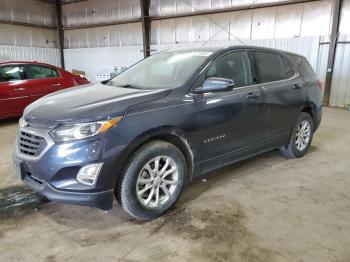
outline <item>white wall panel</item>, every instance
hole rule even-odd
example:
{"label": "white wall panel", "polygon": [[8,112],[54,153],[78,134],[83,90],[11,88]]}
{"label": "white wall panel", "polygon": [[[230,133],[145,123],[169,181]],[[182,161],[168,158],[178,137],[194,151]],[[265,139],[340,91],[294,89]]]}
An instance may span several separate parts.
{"label": "white wall panel", "polygon": [[55,26],[57,21],[56,17],[55,4],[46,3],[42,1],[32,0],[25,0],[27,1],[19,0],[0,0],[0,20],[6,20],[16,22],[30,23],[38,25]]}
{"label": "white wall panel", "polygon": [[175,27],[176,32],[175,35],[176,39],[176,43],[187,43],[192,41],[192,29],[191,31],[192,25],[192,18],[190,17],[183,17],[185,18],[180,18],[176,20],[176,29]]}
{"label": "white wall panel", "polygon": [[350,35],[350,0],[343,0],[342,5],[341,15],[340,24],[339,30],[340,34],[346,35]]}
{"label": "white wall panel", "polygon": [[317,1],[304,4],[304,8],[301,29],[301,36],[318,35],[328,35],[330,32],[331,19],[332,9],[332,1]]}
{"label": "white wall panel", "polygon": [[231,20],[230,14],[214,14],[209,16],[208,16],[210,20],[210,28],[209,33],[210,41],[228,41],[230,38],[230,25],[231,23],[230,18]]}
{"label": "white wall panel", "polygon": [[273,7],[271,8],[267,8],[257,9],[253,11],[253,19],[252,26],[251,39],[267,39],[274,38],[275,32],[275,22],[276,18],[275,17],[276,9],[277,8]]}
{"label": "white wall panel", "polygon": [[141,23],[128,23],[130,24],[125,24],[109,26],[88,28],[83,29],[65,30],[64,35],[64,44],[65,48],[75,48],[98,47],[119,46],[142,45],[142,32]]}
{"label": "white wall panel", "polygon": [[0,45],[0,60],[4,61],[8,60],[27,61],[35,61],[42,62],[58,66],[60,66],[60,57],[59,50],[55,48],[46,48],[30,47],[18,46]]}
{"label": "white wall panel", "polygon": [[58,36],[55,30],[23,26],[8,24],[0,24],[0,44],[9,45],[30,46],[35,47],[57,47],[58,41]]}
{"label": "white wall panel", "polygon": [[[261,46],[280,49],[300,54],[307,57],[310,63],[314,69],[317,73],[319,78],[323,81],[325,80],[326,64],[327,57],[319,55],[320,45],[320,37],[301,37],[299,38],[273,39],[267,39],[245,40],[245,44],[250,45],[257,46]],[[199,47],[204,46],[203,43],[196,43],[169,44],[153,45],[152,44],[151,48],[154,52],[181,48],[192,47]],[[235,40],[233,41],[209,42],[204,45],[206,46],[221,46],[242,45],[239,41]]]}
{"label": "white wall panel", "polygon": [[[321,44],[318,53],[318,62],[316,70],[316,73],[319,79],[324,83],[325,83],[327,70],[328,57],[329,51],[329,44]],[[324,93],[324,90],[323,91]]]}
{"label": "white wall panel", "polygon": [[[343,106],[350,103],[350,58],[350,43],[339,43],[337,46],[335,60],[331,89],[330,102],[330,106]],[[350,42],[350,35],[342,36],[341,40]]]}
{"label": "white wall panel", "polygon": [[117,21],[128,20],[141,17],[140,0],[89,0],[85,1],[73,3],[67,5],[63,5],[62,11],[63,19],[63,26],[68,27],[72,27],[82,25],[102,23]]}
{"label": "white wall panel", "polygon": [[303,4],[297,4],[292,6],[285,6],[277,7],[276,10],[276,19],[275,24],[276,22],[275,33],[275,38],[279,38],[294,37],[300,36],[300,27],[302,19],[303,9]]}
{"label": "white wall panel", "polygon": [[168,19],[164,20],[160,20],[160,43],[174,43],[175,41],[175,19]]}
{"label": "white wall panel", "polygon": [[[190,43],[212,41],[221,41],[237,39],[258,39],[291,38],[303,36],[317,36],[328,35],[330,26],[332,7],[332,0],[324,0],[308,3],[301,3],[275,7],[269,7],[252,10],[236,11],[228,12],[212,15],[201,15],[184,18],[179,18],[167,19],[159,21],[152,21],[152,27],[151,44],[167,43],[185,43],[186,41]],[[161,2],[160,6],[165,3]],[[177,9],[179,7],[177,2]]]}
{"label": "white wall panel", "polygon": [[91,81],[95,81],[96,74],[105,68],[109,68],[119,66],[129,66],[144,58],[143,57],[142,46],[130,46],[126,47],[115,47],[93,48],[88,48],[66,49],[64,51],[65,58],[66,70],[71,71],[72,69],[76,69],[84,71]]}
{"label": "white wall panel", "polygon": [[251,32],[252,20],[253,12],[252,10],[248,10],[246,11],[242,11],[232,12],[231,14],[230,35],[230,40],[233,40],[238,38],[241,39],[250,39],[251,37]]}
{"label": "white wall panel", "polygon": [[293,0],[151,0],[150,5],[150,15],[155,16],[162,16],[179,14],[190,13],[207,10],[220,9],[228,8],[232,7],[236,8],[241,7],[249,7],[265,5],[271,3],[279,3],[277,2],[286,3],[293,3]]}

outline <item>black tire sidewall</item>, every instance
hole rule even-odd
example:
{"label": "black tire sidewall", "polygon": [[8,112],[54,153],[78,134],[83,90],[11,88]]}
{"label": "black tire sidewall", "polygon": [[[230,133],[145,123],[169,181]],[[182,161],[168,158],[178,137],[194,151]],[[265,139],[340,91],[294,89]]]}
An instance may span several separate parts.
{"label": "black tire sidewall", "polygon": [[[302,112],[304,113],[301,113],[294,128],[293,129],[291,136],[290,143],[290,148],[294,156],[298,157],[302,157],[303,156],[307,153],[311,146],[313,137],[314,129],[314,123],[310,115],[306,113]],[[295,139],[298,127],[302,121],[303,121],[306,120],[309,122],[311,129],[310,139],[308,144],[306,148],[302,151],[299,151],[296,147],[296,143]]]}
{"label": "black tire sidewall", "polygon": [[[187,168],[185,158],[179,149],[170,143],[164,142],[157,142],[155,141],[143,146],[134,153],[126,167],[124,172],[124,176],[122,180],[122,185],[119,193],[122,204],[126,199],[128,203],[127,211],[133,216],[143,220],[155,218],[161,215],[174,205],[179,197],[185,183]],[[160,208],[154,209],[149,209],[143,206],[138,199],[136,193],[136,184],[139,173],[146,163],[153,158],[158,156],[169,156],[176,162],[178,169],[178,185],[175,192],[173,194],[171,200]]]}

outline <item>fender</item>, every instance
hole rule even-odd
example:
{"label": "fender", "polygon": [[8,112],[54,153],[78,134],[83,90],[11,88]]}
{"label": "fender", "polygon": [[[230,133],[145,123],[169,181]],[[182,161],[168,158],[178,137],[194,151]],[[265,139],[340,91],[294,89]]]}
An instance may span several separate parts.
{"label": "fender", "polygon": [[[132,153],[136,150],[141,146],[153,139],[160,139],[171,143],[178,147],[183,153],[187,163],[187,181],[192,181],[195,176],[200,172],[199,168],[194,164],[199,162],[198,147],[196,142],[190,140],[188,134],[183,130],[179,128],[171,126],[162,126],[156,128],[150,129],[136,137],[124,150],[120,156],[116,161],[116,163],[125,163]],[[114,184],[118,182],[124,167],[120,165],[116,164],[115,166],[117,167]]]}

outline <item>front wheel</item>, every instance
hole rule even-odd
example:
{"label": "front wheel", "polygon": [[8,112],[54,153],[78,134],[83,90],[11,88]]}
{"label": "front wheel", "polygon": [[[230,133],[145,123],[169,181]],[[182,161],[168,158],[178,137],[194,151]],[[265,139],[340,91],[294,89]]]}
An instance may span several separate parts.
{"label": "front wheel", "polygon": [[115,194],[119,203],[125,211],[135,218],[142,220],[147,220],[155,218],[161,215],[174,205],[181,193],[185,180],[187,167],[185,159],[181,151],[174,145],[161,140],[157,140],[146,144],[134,152],[127,162],[121,180],[116,186]]}
{"label": "front wheel", "polygon": [[302,112],[299,117],[291,133],[290,139],[288,144],[280,149],[281,153],[285,156],[291,158],[298,158],[304,156],[308,151],[311,145],[314,129],[314,123],[311,117],[308,113]]}

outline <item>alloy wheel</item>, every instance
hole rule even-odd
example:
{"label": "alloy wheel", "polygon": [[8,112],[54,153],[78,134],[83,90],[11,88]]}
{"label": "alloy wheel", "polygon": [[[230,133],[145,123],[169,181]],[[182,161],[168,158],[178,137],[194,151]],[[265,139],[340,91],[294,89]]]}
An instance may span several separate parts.
{"label": "alloy wheel", "polygon": [[152,209],[161,207],[167,203],[171,198],[176,190],[178,183],[179,176],[178,173],[178,168],[176,163],[171,157],[167,156],[157,156],[146,163],[141,170],[138,176],[136,184],[136,191],[137,197],[140,202],[144,207]]}
{"label": "alloy wheel", "polygon": [[311,126],[309,122],[310,121],[304,120],[301,122],[300,122],[299,126],[298,126],[295,138],[295,144],[298,151],[303,151],[308,145],[310,141],[311,133]]}

